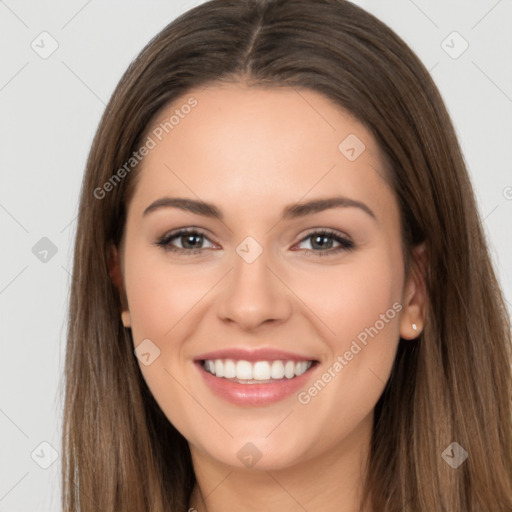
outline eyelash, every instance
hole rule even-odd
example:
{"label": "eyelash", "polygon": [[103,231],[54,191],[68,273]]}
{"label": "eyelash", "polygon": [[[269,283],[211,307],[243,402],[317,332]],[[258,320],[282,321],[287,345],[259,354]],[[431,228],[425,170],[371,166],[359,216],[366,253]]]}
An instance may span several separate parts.
{"label": "eyelash", "polygon": [[[300,240],[299,244],[305,241],[315,235],[326,235],[341,245],[333,249],[329,249],[324,251],[311,249],[303,249],[307,255],[311,253],[321,256],[327,256],[337,254],[342,251],[352,251],[355,247],[353,242],[347,238],[342,237],[338,232],[330,229],[323,229],[312,231]],[[195,228],[189,229],[182,229],[176,232],[172,232],[163,236],[154,244],[165,250],[175,253],[193,255],[198,254],[206,249],[200,248],[186,249],[173,246],[169,243],[176,238],[189,234],[202,236],[209,240],[204,232]]]}

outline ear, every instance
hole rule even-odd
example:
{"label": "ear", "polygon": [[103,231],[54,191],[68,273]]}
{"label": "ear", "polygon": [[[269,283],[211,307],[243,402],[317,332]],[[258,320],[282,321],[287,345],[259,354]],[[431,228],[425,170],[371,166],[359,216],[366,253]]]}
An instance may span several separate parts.
{"label": "ear", "polygon": [[428,265],[426,246],[422,243],[414,248],[412,252],[412,259],[409,270],[404,286],[403,301],[403,312],[401,317],[400,332],[400,336],[405,339],[411,340],[417,338],[420,334],[424,326],[427,297],[426,280]]}
{"label": "ear", "polygon": [[110,276],[113,283],[119,291],[122,312],[121,317],[124,327],[128,328],[131,327],[131,320],[129,311],[127,298],[124,286],[120,257],[118,248],[113,243],[109,246],[107,262]]}

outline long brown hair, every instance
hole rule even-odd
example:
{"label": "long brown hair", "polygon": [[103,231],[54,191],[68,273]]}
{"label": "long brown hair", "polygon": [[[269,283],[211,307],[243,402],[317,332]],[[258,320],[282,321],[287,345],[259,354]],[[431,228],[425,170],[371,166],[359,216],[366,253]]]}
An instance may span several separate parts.
{"label": "long brown hair", "polygon": [[[454,130],[439,93],[427,70],[402,40],[382,22],[360,8],[344,0],[212,0],[189,11],[164,28],[142,51],[121,79],[105,111],[91,148],[81,192],[70,302],[65,378],[65,404],[63,434],[63,507],[66,512],[185,511],[195,480],[187,441],[164,416],[144,382],[135,357],[130,331],[122,326],[120,296],[108,273],[108,247],[120,241],[137,167],[114,180],[113,175],[126,164],[140,145],[151,120],[169,103],[193,89],[216,81],[243,80],[255,86],[289,86],[319,91],[364,123],[380,145],[392,171],[392,184],[401,209],[404,245],[408,253],[423,241],[429,258],[426,274],[428,305],[423,333],[414,343],[401,341],[391,376],[377,405],[364,502],[380,512],[512,511],[511,326],[490,260],[473,192]],[[464,463],[454,470],[441,455],[455,441],[469,454]]]}

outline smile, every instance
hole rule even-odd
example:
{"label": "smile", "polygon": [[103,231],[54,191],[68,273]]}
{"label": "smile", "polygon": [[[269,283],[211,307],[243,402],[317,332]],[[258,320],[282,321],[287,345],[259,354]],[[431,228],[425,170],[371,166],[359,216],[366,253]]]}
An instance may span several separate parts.
{"label": "smile", "polygon": [[237,406],[256,407],[265,407],[281,401],[308,387],[308,382],[312,381],[321,367],[319,361],[313,360],[294,360],[284,359],[247,361],[243,359],[217,358],[196,360],[195,365],[207,388],[219,398]]}
{"label": "smile", "polygon": [[291,379],[298,377],[305,373],[312,366],[313,361],[276,360],[270,361],[264,360],[252,362],[244,360],[222,359],[207,359],[202,362],[204,369],[211,374],[219,378],[227,379],[244,384],[267,383],[278,380]]}

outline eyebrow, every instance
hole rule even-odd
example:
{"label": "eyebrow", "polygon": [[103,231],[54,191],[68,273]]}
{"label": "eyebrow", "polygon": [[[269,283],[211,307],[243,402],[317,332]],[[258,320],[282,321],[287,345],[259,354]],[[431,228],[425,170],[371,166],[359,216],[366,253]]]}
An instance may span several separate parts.
{"label": "eyebrow", "polygon": [[[376,221],[376,216],[372,210],[364,203],[356,200],[341,196],[337,196],[323,199],[317,199],[302,203],[297,203],[289,205],[284,208],[281,220],[286,220],[293,219],[320,212],[329,209],[339,207],[353,207],[358,208],[363,211]],[[176,208],[196,214],[220,220],[223,220],[223,214],[215,205],[203,201],[183,198],[162,197],[153,202],[143,211],[143,217],[162,208]]]}

